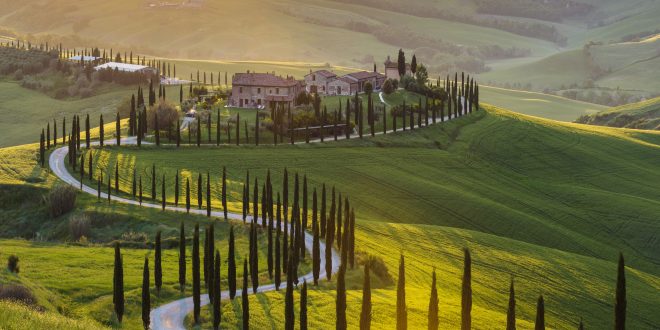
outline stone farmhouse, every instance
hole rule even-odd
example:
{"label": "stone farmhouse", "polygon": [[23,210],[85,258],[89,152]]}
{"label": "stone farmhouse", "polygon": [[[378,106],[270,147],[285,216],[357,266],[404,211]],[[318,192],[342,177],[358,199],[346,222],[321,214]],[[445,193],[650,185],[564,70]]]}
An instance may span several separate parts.
{"label": "stone farmhouse", "polygon": [[237,73],[232,78],[232,91],[228,106],[247,108],[263,108],[267,106],[273,106],[277,103],[286,105],[295,106],[295,98],[304,88],[303,82],[288,76],[286,77],[277,76],[273,73]]}
{"label": "stone farmhouse", "polygon": [[306,88],[308,92],[316,92],[321,95],[351,95],[357,92],[363,92],[365,83],[370,82],[375,90],[379,90],[386,79],[385,75],[377,72],[372,72],[364,71],[352,73],[339,77],[332,73],[326,70],[321,70],[311,73],[305,76]]}
{"label": "stone farmhouse", "polygon": [[307,92],[311,93],[328,94],[328,84],[333,81],[337,79],[337,75],[329,71],[325,70],[320,70],[313,72],[310,69],[310,73],[304,76],[304,78]]}
{"label": "stone farmhouse", "polygon": [[[400,78],[399,72],[398,69],[398,62],[394,61],[391,61],[390,57],[389,55],[384,63],[385,67],[385,75],[388,79],[399,80]],[[406,63],[406,74],[412,74],[411,69],[411,65],[408,63]]]}

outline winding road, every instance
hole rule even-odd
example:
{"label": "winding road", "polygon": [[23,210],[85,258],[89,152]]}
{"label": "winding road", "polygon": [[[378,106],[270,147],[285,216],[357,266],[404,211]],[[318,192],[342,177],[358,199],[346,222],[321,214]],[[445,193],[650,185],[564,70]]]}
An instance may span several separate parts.
{"label": "winding road", "polygon": [[[194,310],[193,297],[187,297],[160,306],[150,311],[151,329],[181,330],[185,329],[184,321],[186,316]],[[64,146],[55,150],[50,154],[49,165],[54,174],[64,182],[82,190],[86,193],[97,196],[99,192],[95,189],[83,184],[66,170],[65,159],[69,151],[68,146]],[[145,207],[160,209],[163,205],[143,202],[141,205],[138,201],[110,195],[112,201]],[[333,247],[332,252],[332,274],[339,270],[340,258],[337,252]],[[313,245],[313,235],[305,231],[305,245],[311,256]],[[275,290],[274,284],[267,284],[258,286],[257,292],[266,292]],[[121,145],[137,145],[136,137],[121,138]],[[242,214],[228,213],[228,219],[242,224]],[[165,210],[186,213],[186,208],[167,205]],[[313,282],[313,272],[299,277],[299,282],[307,281]],[[208,294],[203,294],[200,298],[202,307],[209,304]],[[211,211],[211,217],[221,218],[225,217],[223,211]],[[190,213],[206,215],[206,210],[190,209]],[[229,291],[221,291],[222,300],[229,298]],[[325,258],[321,258],[320,267],[321,271],[325,271]],[[108,139],[104,143],[108,145],[116,144],[116,139]],[[325,243],[320,240],[320,250],[325,252]],[[108,193],[100,192],[101,198],[108,199]],[[310,140],[310,144],[320,142],[320,139]],[[237,296],[242,295],[242,290],[237,289]],[[279,288],[286,288],[285,280]],[[99,145],[99,141],[94,141],[91,145]],[[345,136],[338,136],[338,140],[345,139]],[[384,133],[380,131],[375,133],[376,136]],[[252,217],[248,215],[248,220],[252,222]],[[351,137],[358,137],[358,134],[352,134]],[[305,143],[305,141],[296,142],[296,144]],[[450,120],[446,116],[443,120]],[[388,134],[394,130],[387,130]],[[364,134],[365,138],[371,134]],[[328,142],[333,138],[326,138]],[[143,144],[152,144],[144,141]],[[415,123],[414,127],[419,127]],[[288,230],[288,227],[282,229]]]}

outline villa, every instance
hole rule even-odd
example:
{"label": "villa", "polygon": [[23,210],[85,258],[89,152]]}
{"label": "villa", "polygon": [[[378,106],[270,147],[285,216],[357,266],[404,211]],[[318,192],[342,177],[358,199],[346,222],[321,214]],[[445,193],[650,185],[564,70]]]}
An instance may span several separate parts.
{"label": "villa", "polygon": [[273,73],[252,73],[248,71],[247,73],[238,73],[232,76],[232,91],[229,106],[245,108],[261,108],[278,103],[294,106],[296,97],[304,88],[304,83],[289,76],[285,77],[277,76]]}

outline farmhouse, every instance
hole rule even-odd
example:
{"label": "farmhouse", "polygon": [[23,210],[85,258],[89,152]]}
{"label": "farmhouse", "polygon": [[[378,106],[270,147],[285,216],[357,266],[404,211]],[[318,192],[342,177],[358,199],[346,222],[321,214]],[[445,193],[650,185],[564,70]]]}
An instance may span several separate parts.
{"label": "farmhouse", "polygon": [[319,95],[323,95],[328,94],[328,84],[333,81],[337,78],[336,74],[326,70],[320,70],[313,72],[310,69],[310,73],[304,76],[307,92],[312,93],[318,93]]}
{"label": "farmhouse", "polygon": [[351,95],[352,93],[351,88],[352,80],[346,77],[340,77],[328,83],[328,95]]}
{"label": "farmhouse", "polygon": [[[385,67],[385,75],[387,79],[391,79],[398,80],[400,79],[400,77],[398,69],[398,62],[392,61],[391,60],[389,55],[384,63]],[[411,74],[411,67],[409,63],[406,63],[406,74]]]}
{"label": "farmhouse", "polygon": [[136,72],[148,74],[156,74],[157,70],[154,68],[148,66],[132,64],[123,63],[115,62],[108,62],[101,65],[96,66],[94,70],[99,70],[110,69],[125,72]]}
{"label": "farmhouse", "polygon": [[368,82],[372,83],[373,90],[380,90],[383,84],[386,79],[386,76],[377,72],[373,72],[363,71],[361,72],[351,73],[344,76],[350,82],[350,90],[351,94],[357,92],[359,93],[364,91],[364,85]]}
{"label": "farmhouse", "polygon": [[302,82],[288,76],[285,78],[269,73],[237,73],[232,78],[232,91],[229,105],[236,107],[255,107],[259,108],[278,103],[283,103],[289,105],[294,106],[296,96],[302,91],[304,87]]}

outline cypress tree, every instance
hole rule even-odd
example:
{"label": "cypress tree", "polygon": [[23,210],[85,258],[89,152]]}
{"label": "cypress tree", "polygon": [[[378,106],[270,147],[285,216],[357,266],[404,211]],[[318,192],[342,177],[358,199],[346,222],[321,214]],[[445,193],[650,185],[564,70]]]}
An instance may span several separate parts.
{"label": "cypress tree", "polygon": [[436,281],[436,272],[434,268],[432,275],[431,293],[429,302],[428,317],[428,330],[437,330],[439,326],[438,311],[438,299]]}
{"label": "cypress tree", "polygon": [[100,175],[99,176],[97,182],[97,200],[99,200],[100,202],[101,196],[101,183],[103,179],[102,174]]}
{"label": "cypress tree", "polygon": [[155,247],[155,256],[154,267],[155,265],[154,274],[155,284],[157,292],[159,294],[162,284],[162,276],[161,253],[161,231],[156,232]]}
{"label": "cypress tree", "polygon": [[371,315],[372,311],[371,292],[370,274],[369,263],[366,263],[364,269],[362,305],[360,317],[360,330],[369,330],[371,327]]}
{"label": "cypress tree", "polygon": [[63,142],[61,143],[65,144],[66,142],[66,133],[67,135],[66,126],[66,117],[63,118],[62,127]]}
{"label": "cypress tree", "polygon": [[209,265],[209,240],[210,242],[209,235],[209,228],[207,225],[205,232],[204,245],[203,252],[204,250],[203,263],[203,275],[205,287],[208,291],[209,285],[209,269],[208,271]]}
{"label": "cypress tree", "polygon": [[117,111],[116,118],[116,125],[115,129],[116,141],[116,145],[119,146],[120,146],[121,136],[120,117],[118,112]]}
{"label": "cypress tree", "polygon": [[142,205],[143,197],[142,183],[141,176],[139,176],[138,187],[139,185],[139,204]]}
{"label": "cypress tree", "polygon": [[[45,134],[43,128],[40,137],[39,157],[39,159],[41,167],[44,167],[45,161]],[[81,166],[81,169],[85,167]]]}
{"label": "cypress tree", "polygon": [[513,277],[511,280],[509,294],[509,300],[507,314],[507,323],[506,330],[515,330],[516,328],[515,305],[516,304]]}
{"label": "cypress tree", "polygon": [[241,294],[242,300],[242,320],[243,330],[249,330],[249,311],[248,288],[248,260],[246,259],[244,260],[243,277],[243,285]]}
{"label": "cypress tree", "polygon": [[88,176],[89,180],[92,180],[93,176],[93,169],[92,164],[93,162],[92,157],[92,153],[90,150],[88,160]]}
{"label": "cypress tree", "polygon": [[578,330],[584,330],[584,326],[582,318],[581,318],[578,326]]}
{"label": "cypress tree", "polygon": [[300,330],[306,330],[308,329],[307,322],[307,285],[306,280],[304,280],[300,295]]}
{"label": "cypress tree", "polygon": [[215,304],[215,301],[211,299],[213,298],[212,295],[214,289],[213,286],[215,277],[214,268],[214,262],[215,262],[214,258],[215,244],[214,225],[215,224],[211,223],[208,228],[208,247],[206,252],[204,252],[208,254],[208,279],[207,288],[209,291],[210,301]]}
{"label": "cypress tree", "polygon": [[203,200],[202,189],[202,178],[201,173],[198,174],[197,187],[197,195],[198,209],[202,209]]}
{"label": "cypress tree", "polygon": [[53,119],[53,145],[54,147],[57,146],[57,124],[56,119]]}
{"label": "cypress tree", "polygon": [[221,317],[221,293],[220,284],[221,280],[220,271],[220,254],[218,250],[216,250],[215,259],[214,269],[213,289],[213,325],[214,330],[218,330],[220,325]]}
{"label": "cypress tree", "polygon": [[223,166],[222,185],[222,206],[225,220],[228,220],[227,195],[227,189],[226,172],[226,168],[227,167]]}
{"label": "cypress tree", "polygon": [[[135,199],[137,192],[137,176],[136,172],[137,172],[135,168],[133,168],[132,183],[132,197]],[[90,158],[90,164],[91,162],[91,156]],[[91,165],[90,168],[91,170]]]}
{"label": "cypress tree", "polygon": [[227,272],[229,292],[230,299],[234,300],[236,293],[236,269],[235,252],[234,231],[233,226],[230,229],[229,241],[228,258],[228,268]]}
{"label": "cypress tree", "polygon": [[86,148],[90,149],[90,137],[91,139],[90,132],[90,126],[89,113],[88,115],[87,113],[85,122],[86,140]]}
{"label": "cypress tree", "polygon": [[193,240],[193,257],[192,261],[193,289],[194,318],[194,324],[199,324],[200,307],[200,270],[199,247],[199,226],[197,223],[195,226]]}
{"label": "cypress tree", "polygon": [[189,178],[186,178],[186,209],[187,213],[189,213],[190,207],[190,185]]}
{"label": "cypress tree", "polygon": [[48,121],[46,131],[46,148],[49,149],[50,149],[50,124]]}
{"label": "cypress tree", "polygon": [[326,233],[326,199],[327,201],[326,194],[326,187],[324,182],[322,185],[321,201],[320,220],[320,235],[321,237],[325,237]]}
{"label": "cypress tree", "polygon": [[[276,290],[279,291],[279,289],[281,281],[281,267],[280,244],[280,229],[278,228],[276,232],[275,247],[275,272],[274,270],[275,275],[274,282]],[[278,218],[279,216],[279,206],[278,208]]]}
{"label": "cypress tree", "polygon": [[178,207],[179,193],[179,176],[178,169],[176,170],[175,179],[174,197],[175,199],[175,206]]}
{"label": "cypress tree", "polygon": [[113,302],[115,314],[119,323],[121,323],[123,318],[124,310],[124,302],[123,275],[123,263],[120,251],[120,247],[118,242],[115,242],[114,272],[113,277]]}
{"label": "cypress tree", "polygon": [[156,175],[155,164],[152,164],[151,186],[151,195],[152,201],[155,201],[157,196],[156,189]]}
{"label": "cypress tree", "polygon": [[313,277],[313,281],[314,285],[318,285],[318,281],[320,274],[320,248],[319,229],[317,217],[317,194],[316,189],[314,189],[313,196],[313,216],[312,220],[313,242],[312,255]]}
{"label": "cypress tree", "polygon": [[180,229],[179,252],[179,279],[180,291],[183,292],[185,291],[186,277],[186,240],[183,220],[180,225]]}
{"label": "cypress tree", "polygon": [[104,127],[103,116],[101,113],[100,117],[99,130],[99,143],[102,148],[104,145]]}
{"label": "cypress tree", "polygon": [[542,295],[540,295],[537,302],[537,308],[535,324],[535,330],[545,330],[544,309],[544,300]]}
{"label": "cypress tree", "polygon": [[257,232],[257,228],[254,221],[251,224],[251,236],[250,255],[250,259],[251,263],[250,268],[250,272],[252,284],[253,293],[256,293],[259,284],[258,263],[258,247]]}
{"label": "cypress tree", "polygon": [[161,192],[161,196],[162,210],[165,210],[166,206],[166,187],[165,176],[164,173],[162,177]]}
{"label": "cypress tree", "polygon": [[237,147],[239,145],[240,133],[240,114],[237,114],[236,127],[236,135],[235,137]]}
{"label": "cypress tree", "polygon": [[217,112],[216,129],[216,146],[219,146],[220,144],[221,138],[221,134],[220,115],[220,111]]}
{"label": "cypress tree", "polygon": [[206,211],[207,217],[210,217],[211,215],[211,193],[210,178],[210,174],[207,170],[206,190]]}
{"label": "cypress tree", "polygon": [[145,256],[144,266],[143,271],[142,296],[142,321],[144,329],[147,330],[149,329],[150,321],[150,287],[149,274],[148,257]]}
{"label": "cypress tree", "polygon": [[399,274],[397,288],[397,330],[403,330],[407,329],[407,312],[405,292],[405,269],[404,258],[402,254],[400,258],[399,270]]}
{"label": "cypress tree", "polygon": [[346,297],[345,274],[346,269],[344,265],[340,265],[339,273],[338,274],[336,294],[337,294],[336,301],[336,330],[343,330],[347,329],[346,312]]}
{"label": "cypress tree", "polygon": [[334,186],[332,190],[332,195],[330,211],[330,216],[327,222],[326,237],[325,260],[326,276],[329,281],[331,279],[332,267],[332,248],[334,240],[334,234],[335,230],[334,226],[335,208],[335,191]]}
{"label": "cypress tree", "polygon": [[354,209],[351,209],[350,220],[348,244],[348,254],[349,262],[351,269],[353,269],[355,264],[355,214]]}
{"label": "cypress tree", "polygon": [[256,113],[255,126],[255,145],[258,146],[259,144],[259,130],[260,126],[259,121],[259,112],[257,109]]}
{"label": "cypress tree", "polygon": [[464,271],[462,281],[461,325],[461,330],[471,330],[471,317],[472,299],[471,276],[471,258],[469,250],[466,247],[464,250]]}
{"label": "cypress tree", "polygon": [[342,203],[342,196],[341,191],[338,196],[337,210],[336,215],[336,232],[335,239],[337,243],[337,246],[341,251],[343,242],[342,237],[342,214],[343,216],[342,208],[343,204]]}
{"label": "cypress tree", "polygon": [[293,330],[295,321],[294,310],[294,303],[293,292],[294,288],[293,279],[293,264],[292,255],[290,255],[288,263],[287,280],[286,290],[285,297],[285,330]]}
{"label": "cypress tree", "polygon": [[624,330],[626,321],[626,308],[627,304],[626,293],[625,267],[623,254],[620,252],[618,264],[617,279],[616,289],[615,306],[615,330]]}

